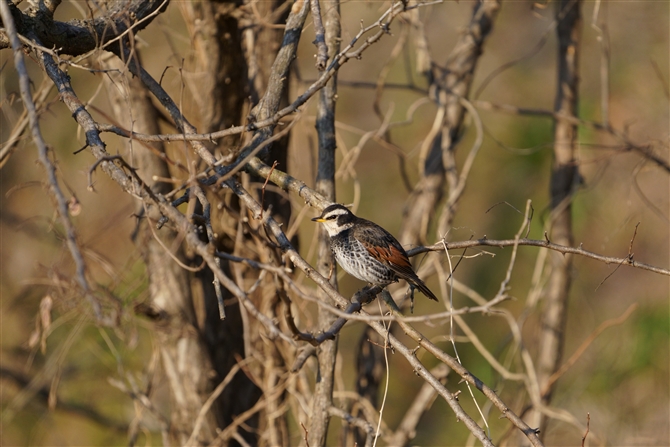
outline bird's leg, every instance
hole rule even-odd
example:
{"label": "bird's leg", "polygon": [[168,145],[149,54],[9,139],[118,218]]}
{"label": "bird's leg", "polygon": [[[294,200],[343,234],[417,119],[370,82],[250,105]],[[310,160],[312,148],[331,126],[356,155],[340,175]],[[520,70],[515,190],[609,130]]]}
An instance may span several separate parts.
{"label": "bird's leg", "polygon": [[410,285],[410,313],[413,314],[414,304],[414,295],[415,287],[412,285]]}
{"label": "bird's leg", "polygon": [[330,268],[329,273],[327,279],[329,282],[331,279],[332,275],[334,271],[334,262],[331,262],[330,264]]}

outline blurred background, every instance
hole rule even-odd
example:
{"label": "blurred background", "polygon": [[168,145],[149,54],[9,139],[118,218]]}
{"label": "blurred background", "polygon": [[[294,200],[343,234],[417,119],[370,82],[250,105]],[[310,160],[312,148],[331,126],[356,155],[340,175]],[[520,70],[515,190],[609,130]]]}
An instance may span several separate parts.
{"label": "blurred background", "polygon": [[[116,328],[99,327],[83,316],[80,297],[53,293],[67,288],[74,269],[51,199],[43,183],[44,172],[30,138],[25,138],[0,172],[0,284],[2,445],[126,445],[126,430],[136,411],[131,400],[113,384],[151,366],[154,341],[150,326],[131,311],[148,294],[144,265],[130,238],[135,225],[136,202],[100,171],[93,174],[95,192],[87,189],[89,169],[95,161],[86,151],[73,155],[86,141],[70,114],[52,90],[47,111],[40,116],[42,132],[55,153],[62,186],[77,199],[71,214],[93,279],[122,300],[127,311]],[[584,424],[589,413],[592,443],[616,446],[670,446],[670,293],[668,276],[575,256],[564,359],[568,359],[605,321],[627,316],[596,335],[575,364],[561,377],[552,402]],[[579,113],[582,120],[602,122],[602,44],[609,53],[609,122],[636,144],[647,145],[667,162],[670,109],[668,93],[670,9],[669,2],[588,2],[583,4]],[[627,256],[632,237],[634,260],[668,269],[670,264],[669,173],[634,152],[622,150],[618,140],[584,125],[579,130],[579,169],[584,181],[573,202],[575,243],[587,250],[619,258]],[[486,134],[447,240],[511,239],[521,225],[526,201],[531,199],[534,212],[529,238],[542,239],[548,214],[553,125],[548,117],[509,114],[477,107]],[[352,169],[337,176],[337,200],[352,205],[354,212],[398,234],[408,193],[401,178],[398,154],[365,135],[380,128],[381,121],[374,111],[375,83],[396,43],[402,26],[398,21],[373,49],[340,69],[337,109],[338,162],[356,156]],[[477,68],[471,99],[532,109],[553,110],[556,79],[556,42],[552,4],[504,2]],[[416,110],[407,124],[390,129],[391,140],[403,151],[411,184],[417,181],[419,148],[433,122],[435,104],[416,102],[425,96],[426,80],[415,73],[415,57],[409,45],[390,66],[379,109],[394,122],[407,120],[408,110]],[[179,8],[174,2],[138,37],[146,68],[180,104],[187,116],[197,107],[196,94],[179,77],[197,77],[190,64],[192,50]],[[434,62],[442,65],[472,13],[471,1],[440,3],[421,9]],[[509,264],[511,249],[469,250],[454,276],[490,300],[497,292]],[[308,102],[292,131],[289,166],[280,167],[313,187],[316,168],[315,102]],[[439,398],[418,426],[414,445],[461,445],[472,442],[447,405]],[[384,411],[385,424],[394,427],[423,382],[400,355],[390,355],[389,393]],[[4,143],[23,112],[10,50],[0,52],[2,70],[0,136]],[[518,316],[524,309],[540,249],[520,247],[508,293],[515,298],[500,305]],[[468,342],[457,344],[463,364],[496,391],[513,409],[520,384],[500,381],[494,370]],[[502,318],[474,313],[463,317],[497,359],[505,358],[509,328]],[[99,75],[71,68],[72,83],[95,117],[104,123],[110,107]],[[343,45],[349,42],[364,24],[372,23],[389,6],[386,2],[342,2]],[[296,98],[319,75],[314,66],[313,26],[308,22],[296,63],[289,98]],[[355,356],[347,347],[355,345],[365,326],[351,321],[341,332],[337,390],[352,389],[355,379]],[[300,211],[304,204],[294,197],[301,253],[314,262],[312,210]],[[580,445],[583,433],[565,422],[553,421],[546,436],[547,445]],[[449,353],[447,325],[419,325],[422,331]],[[79,2],[63,2],[55,19],[82,18]],[[461,163],[477,136],[471,121],[457,152]],[[524,343],[532,351],[538,320],[532,313],[524,328]],[[416,314],[444,311],[444,302],[436,304],[417,296]],[[344,296],[352,295],[363,283],[341,274],[339,287]],[[492,410],[487,418],[496,441],[507,427]],[[113,154],[124,149],[121,139],[105,133],[106,148]],[[159,433],[146,429],[138,444],[161,445]],[[43,73],[28,60],[33,83],[42,83]],[[465,392],[459,401],[470,415],[476,410]],[[473,305],[465,296],[454,293],[454,307]],[[436,276],[427,283],[434,290],[441,290]],[[333,443],[341,427],[331,423]],[[440,239],[433,230],[428,232],[430,244]],[[457,380],[450,376],[446,387],[456,389]],[[432,367],[434,358],[418,357]],[[411,84],[414,88],[391,88]]]}

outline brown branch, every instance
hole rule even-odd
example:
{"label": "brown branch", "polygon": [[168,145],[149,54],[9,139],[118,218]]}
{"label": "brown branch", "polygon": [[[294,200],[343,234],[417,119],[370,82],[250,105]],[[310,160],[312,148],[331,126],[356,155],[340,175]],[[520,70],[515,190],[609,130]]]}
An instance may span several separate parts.
{"label": "brown branch", "polygon": [[325,32],[322,21],[319,0],[310,0],[311,13],[316,35],[314,42],[317,48],[316,63],[316,68],[320,71],[325,70],[328,59],[328,46],[326,45]]}
{"label": "brown branch", "polygon": [[[572,247],[554,243],[547,240],[519,239],[517,245],[524,246],[531,246],[545,248],[564,254],[573,254],[597,260],[609,265],[610,264],[625,265],[649,271],[667,276],[670,276],[670,270],[637,261],[628,256],[621,258],[606,256],[583,249],[581,243],[579,247]],[[456,242],[445,242],[449,250],[470,248],[483,246],[494,247],[511,247],[515,245],[515,240],[511,239],[507,240],[484,239],[480,239]],[[441,242],[432,245],[418,247],[408,250],[408,254],[412,256],[431,251],[441,251],[445,249]]]}
{"label": "brown branch", "polygon": [[[4,142],[0,151],[0,170],[5,165],[18,145],[25,130],[30,125],[30,118],[26,109],[24,110],[17,123],[12,130],[10,135],[6,141]],[[44,79],[43,83],[38,89],[35,95],[34,99],[36,111],[40,114],[48,96],[51,92],[53,88],[53,83],[46,79]]]}
{"label": "brown branch", "polygon": [[316,347],[312,345],[306,345],[300,348],[292,365],[290,370],[293,374],[301,370],[305,362],[312,356],[316,355]]}
{"label": "brown branch", "polygon": [[[435,215],[435,211],[444,193],[445,183],[449,185],[449,198],[442,207],[437,232],[441,237],[454,217],[457,204],[464,190],[468,172],[464,170],[463,175],[459,177],[455,166],[455,154],[456,146],[462,134],[466,103],[463,102],[470,91],[476,67],[486,39],[491,31],[500,6],[499,2],[495,0],[475,2],[469,23],[449,55],[447,68],[431,70],[430,56],[422,27],[418,23],[418,16],[412,16],[417,35],[415,40],[421,71],[430,83],[429,94],[438,107],[431,130],[423,141],[420,158],[421,176],[407,201],[400,237],[401,243],[413,245],[424,242],[430,218]],[[474,143],[469,160],[473,160],[481,144]]]}
{"label": "brown branch", "polygon": [[367,421],[361,418],[355,417],[341,409],[332,406],[328,408],[328,413],[332,416],[338,417],[344,420],[350,425],[352,425],[361,429],[366,433],[366,437],[364,447],[372,447],[375,433],[374,427]]}
{"label": "brown branch", "polygon": [[229,371],[225,378],[221,381],[206,400],[201,408],[193,425],[193,430],[186,443],[184,444],[187,446],[195,445],[194,442],[197,438],[207,413],[218,397],[223,391],[228,384],[232,381],[234,377],[240,369],[240,364],[235,364]]}
{"label": "brown branch", "polygon": [[[113,378],[108,378],[108,383],[112,386],[118,389],[130,397],[135,402],[139,404],[151,413],[153,417],[155,417],[159,424],[163,433],[167,432],[170,426],[170,422],[156,407],[145,392],[137,388],[133,381],[129,383],[130,389],[123,381]],[[164,442],[166,439],[164,436]]]}
{"label": "brown branch", "polygon": [[[197,184],[193,189],[194,193],[202,207],[207,237],[207,244],[211,251],[216,251],[215,242],[216,240],[211,221],[211,206],[204,192]],[[213,281],[218,308],[220,321],[226,318],[223,294],[221,288],[221,282],[215,274]],[[215,257],[214,260],[218,270],[221,270],[220,257]]]}
{"label": "brown branch", "polygon": [[[287,325],[293,336],[293,338],[297,340],[310,342],[314,338],[311,334],[300,331],[296,325],[292,310],[291,301],[283,287],[286,287],[284,283],[282,287],[277,287],[276,292],[284,306],[284,318]],[[296,368],[294,362],[294,368],[292,368],[292,372],[298,371],[302,367],[302,363]]]}
{"label": "brown branch", "polygon": [[220,432],[215,441],[210,445],[215,446],[224,446],[228,445],[227,440],[234,436],[239,426],[243,424],[252,416],[266,407],[267,403],[265,399],[261,398],[253,407],[236,416],[233,422]]}
{"label": "brown branch", "polygon": [[274,127],[279,120],[266,126],[256,126],[256,122],[265,120],[274,116],[277,112],[287,85],[290,66],[297,54],[297,48],[305,21],[309,11],[309,0],[299,0],[293,4],[291,11],[286,21],[286,25],[281,45],[272,65],[265,93],[258,103],[251,111],[249,115],[250,125],[250,130],[258,130],[247,145],[241,151],[240,158],[244,157],[271,136]]}
{"label": "brown branch", "polygon": [[587,413],[587,418],[586,431],[583,436],[581,446],[584,447],[586,438],[589,433],[590,429],[590,413]]}
{"label": "brown branch", "polygon": [[[540,314],[541,324],[537,335],[538,353],[536,361],[537,384],[544,389],[550,377],[558,370],[564,351],[569,299],[572,280],[572,268],[573,256],[569,254],[562,256],[557,253],[550,253],[549,260],[551,267],[544,299],[545,304]],[[561,119],[555,120],[554,133],[553,156],[550,180],[550,210],[549,229],[552,240],[556,240],[559,244],[569,246],[573,243],[572,203],[573,195],[577,189],[580,177],[577,161],[577,125]],[[581,40],[581,0],[561,0],[555,3],[555,16],[557,21],[558,57],[558,68],[555,98],[555,110],[567,116],[577,116],[578,112],[579,59]],[[547,406],[551,403],[553,386],[541,396],[541,402],[533,402],[534,408],[525,419],[532,425],[540,428],[543,437],[546,430],[548,418],[537,405]]]}
{"label": "brown branch", "polygon": [[[525,435],[532,445],[538,447],[543,445],[537,434],[537,429],[531,428],[504,403],[493,390],[472,374],[455,359],[447,354],[407,323],[399,322],[403,331],[422,347],[461,376],[466,381],[481,391],[507,419]],[[404,345],[397,346],[393,342],[392,345],[408,359],[413,366],[418,363],[415,367],[415,371],[431,383],[437,391],[441,394],[456,413],[459,420],[463,412],[454,396],[450,392],[447,396],[442,390],[443,386],[434,383],[438,380],[422,368],[415,355],[416,350],[403,354],[402,348],[407,349]],[[471,419],[465,421],[467,428],[485,445],[492,445],[482,430]],[[395,315],[401,312],[390,297],[384,301]],[[393,335],[388,338],[393,341]]]}
{"label": "brown branch", "polygon": [[29,8],[24,12],[20,10],[12,3],[9,7],[16,23],[17,33],[28,37],[43,47],[57,49],[58,53],[73,56],[79,56],[116,41],[130,32],[136,32],[141,30],[151,23],[156,16],[164,11],[168,4],[169,0],[143,0],[117,1],[113,3],[106,13],[93,19],[62,22],[53,20],[52,14],[60,0],[52,0],[46,3],[46,8]]}
{"label": "brown branch", "polygon": [[[500,8],[500,2],[496,0],[485,0],[475,4],[471,21],[465,34],[460,38],[449,57],[446,69],[438,74],[445,79],[438,83],[438,98],[444,94],[447,98],[441,99],[445,114],[442,132],[441,149],[444,154],[442,163],[449,188],[449,194],[438,219],[436,234],[440,237],[446,234],[455,216],[459,200],[464,191],[471,166],[481,144],[482,125],[471,105],[467,100],[474,76],[475,70],[485,42],[491,32]],[[477,125],[478,139],[473,145],[460,173],[456,169],[455,152],[463,132],[463,121],[466,109]]]}

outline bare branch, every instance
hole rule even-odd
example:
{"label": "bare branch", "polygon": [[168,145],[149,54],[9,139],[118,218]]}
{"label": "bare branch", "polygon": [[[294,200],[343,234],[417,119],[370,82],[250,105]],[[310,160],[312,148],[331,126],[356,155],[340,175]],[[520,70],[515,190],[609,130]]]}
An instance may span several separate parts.
{"label": "bare branch", "polygon": [[652,146],[648,144],[647,145],[635,143],[622,131],[615,128],[610,124],[591,121],[572,115],[567,114],[563,111],[553,111],[541,109],[532,109],[519,107],[507,104],[495,104],[487,101],[479,100],[475,100],[472,104],[483,110],[487,110],[498,111],[506,113],[528,116],[547,117],[566,122],[568,124],[577,125],[596,130],[610,135],[621,141],[624,150],[629,151],[633,151],[648,159],[668,173],[670,173],[670,163],[659,155],[655,153]]}
{"label": "bare branch", "polygon": [[315,41],[313,43],[317,46],[316,66],[319,71],[325,70],[328,59],[328,49],[325,38],[325,32],[322,21],[319,0],[310,0],[311,13],[315,29],[316,35]]}
{"label": "bare branch", "polygon": [[338,417],[344,420],[349,424],[355,426],[364,430],[366,434],[365,447],[372,447],[375,431],[373,426],[368,422],[363,419],[353,416],[345,411],[333,406],[328,408],[328,413],[332,416]]}
{"label": "bare branch", "polygon": [[[422,347],[448,366],[464,379],[483,393],[510,422],[521,431],[534,446],[538,447],[543,445],[538,437],[535,429],[531,428],[521,419],[499,398],[495,392],[461,365],[457,360],[445,353],[407,323],[399,322],[403,331]],[[448,396],[441,391],[442,386],[438,386],[439,382],[435,383],[436,379],[426,371],[421,369],[417,370],[418,364],[414,370],[431,384],[445,399],[455,412],[459,419],[466,416],[457,401],[449,392]],[[475,422],[467,416],[468,419],[464,420],[469,430],[485,445],[492,445],[483,430],[477,426]],[[414,366],[414,351],[406,356],[403,352],[404,345],[398,346],[392,342],[393,346],[401,352],[410,362]],[[385,300],[394,314],[399,312],[392,301]],[[391,335],[390,340],[394,341]]]}
{"label": "bare branch", "polygon": [[586,431],[583,436],[582,439],[582,447],[584,447],[586,438],[589,432],[590,428],[590,413],[587,413],[587,426]]}
{"label": "bare branch", "polygon": [[59,53],[74,56],[82,55],[113,42],[117,42],[121,37],[126,36],[131,32],[136,32],[141,30],[151,23],[153,19],[166,8],[169,0],[133,0],[129,2],[113,2],[107,12],[99,17],[87,20],[73,20],[69,22],[62,22],[53,20],[52,15],[60,0],[52,0],[45,3],[46,7],[34,10],[28,9],[25,14],[12,3],[9,8],[17,25],[17,32],[22,35],[30,37],[35,34],[34,42],[43,47],[58,49]]}
{"label": "bare branch", "polygon": [[[24,110],[19,120],[12,130],[10,135],[6,141],[4,142],[0,151],[0,169],[7,163],[18,144],[25,130],[30,125],[30,118],[27,110]],[[46,99],[53,89],[53,84],[49,80],[45,79],[34,96],[35,108],[38,114],[40,113],[45,105]]]}
{"label": "bare branch", "polygon": [[[636,261],[628,256],[621,258],[606,256],[602,255],[583,249],[581,243],[579,247],[572,247],[554,243],[547,240],[519,239],[518,246],[532,246],[545,248],[565,254],[574,254],[597,260],[607,264],[625,265],[665,275],[670,277],[670,270],[663,268]],[[483,238],[472,240],[456,242],[446,242],[448,250],[462,249],[481,246],[502,247],[513,247],[515,244],[515,240],[496,240]],[[441,241],[437,243],[429,246],[418,247],[408,250],[408,254],[412,256],[431,251],[440,251],[444,249]]]}
{"label": "bare branch", "polygon": [[226,376],[213,391],[201,408],[193,425],[193,431],[185,444],[187,446],[193,445],[199,434],[205,416],[210,409],[212,405],[225,388],[229,384],[240,369],[240,365],[236,363],[230,370]]}

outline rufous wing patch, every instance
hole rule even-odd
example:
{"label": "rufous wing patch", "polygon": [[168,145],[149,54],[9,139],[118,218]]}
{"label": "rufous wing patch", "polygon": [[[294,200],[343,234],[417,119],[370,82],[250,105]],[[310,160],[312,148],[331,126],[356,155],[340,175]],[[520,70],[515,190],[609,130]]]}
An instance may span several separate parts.
{"label": "rufous wing patch", "polygon": [[396,267],[392,269],[394,270],[398,269],[403,271],[406,267],[411,269],[411,265],[405,253],[404,253],[392,245],[386,246],[373,246],[368,244],[364,244],[365,247],[371,255],[384,264]]}

